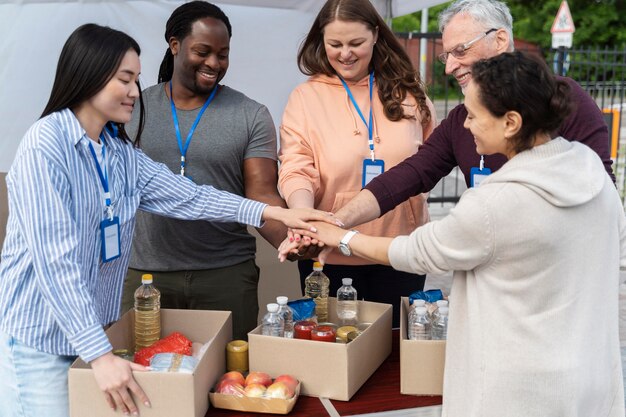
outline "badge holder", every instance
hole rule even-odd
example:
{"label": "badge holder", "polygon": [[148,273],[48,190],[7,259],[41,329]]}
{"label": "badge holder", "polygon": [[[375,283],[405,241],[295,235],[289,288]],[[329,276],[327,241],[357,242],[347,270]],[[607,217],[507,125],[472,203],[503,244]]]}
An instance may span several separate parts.
{"label": "badge holder", "polygon": [[373,179],[384,172],[384,160],[377,159],[371,160],[373,159],[366,159],[363,161],[363,165],[362,186],[363,188]]}
{"label": "badge holder", "polygon": [[480,165],[479,167],[472,167],[470,171],[470,188],[479,187],[482,182],[493,172],[488,168],[484,167],[484,158],[485,157],[481,156]]}
{"label": "badge holder", "polygon": [[120,248],[120,234],[119,219],[116,215],[115,217],[109,217],[103,220],[100,225],[101,231],[102,262],[108,262],[119,257],[121,253]]}

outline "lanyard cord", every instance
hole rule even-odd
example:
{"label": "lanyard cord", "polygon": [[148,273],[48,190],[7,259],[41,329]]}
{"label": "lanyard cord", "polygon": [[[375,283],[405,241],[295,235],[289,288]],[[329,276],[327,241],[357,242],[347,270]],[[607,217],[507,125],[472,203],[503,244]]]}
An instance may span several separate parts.
{"label": "lanyard cord", "polygon": [[180,165],[181,169],[180,173],[184,176],[185,174],[186,158],[186,154],[194,132],[203,114],[213,99],[218,89],[219,84],[216,84],[197,116],[191,128],[183,145],[176,108],[174,103],[172,89],[172,81],[170,81],[170,98],[171,110],[176,134],[180,152],[181,154],[181,163]]}
{"label": "lanyard cord", "polygon": [[374,72],[372,71],[369,76],[369,95],[370,103],[369,120],[369,124],[366,120],[364,116],[352,94],[350,89],[347,84],[343,79],[344,78],[339,77],[346,91],[358,114],[365,125],[368,129],[368,143],[370,151],[370,155],[373,162],[375,160],[374,153],[373,130],[372,100],[373,94],[373,90]]}

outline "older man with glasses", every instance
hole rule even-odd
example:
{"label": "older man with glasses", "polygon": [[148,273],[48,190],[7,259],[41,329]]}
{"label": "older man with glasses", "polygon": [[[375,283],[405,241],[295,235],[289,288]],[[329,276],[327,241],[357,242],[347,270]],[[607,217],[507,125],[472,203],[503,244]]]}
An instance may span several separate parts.
{"label": "older man with glasses", "polygon": [[[348,228],[374,219],[389,211],[412,196],[429,191],[456,166],[460,167],[468,186],[477,186],[484,177],[497,170],[506,162],[506,158],[499,154],[484,156],[477,153],[473,136],[463,125],[467,115],[466,107],[461,104],[452,110],[415,154],[390,170],[376,177],[356,196],[335,214]],[[439,15],[439,26],[442,33],[443,53],[438,56],[445,65],[445,73],[453,76],[464,90],[471,78],[471,65],[479,60],[492,57],[513,50],[512,17],[508,8],[503,2],[488,0],[457,0]],[[570,84],[572,100],[576,103],[576,110],[571,114],[554,134],[562,136],[569,140],[582,142],[594,150],[602,160],[608,174],[615,183],[609,149],[608,130],[598,107],[591,97],[573,80],[564,78]]]}

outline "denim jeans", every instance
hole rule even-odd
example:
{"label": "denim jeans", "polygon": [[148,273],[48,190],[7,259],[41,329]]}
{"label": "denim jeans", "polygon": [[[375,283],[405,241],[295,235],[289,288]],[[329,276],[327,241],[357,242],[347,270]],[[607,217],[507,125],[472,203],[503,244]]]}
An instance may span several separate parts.
{"label": "denim jeans", "polygon": [[68,390],[68,370],[75,358],[71,356],[62,356],[45,353],[24,345],[13,337],[0,331],[0,417],[29,417],[33,416],[64,417],[69,417]]}

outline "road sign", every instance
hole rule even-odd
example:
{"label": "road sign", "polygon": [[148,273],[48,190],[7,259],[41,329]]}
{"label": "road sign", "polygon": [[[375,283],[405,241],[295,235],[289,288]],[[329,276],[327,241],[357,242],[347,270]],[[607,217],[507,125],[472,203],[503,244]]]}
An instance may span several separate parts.
{"label": "road sign", "polygon": [[568,6],[567,1],[563,0],[560,6],[552,26],[551,31],[552,34],[559,33],[574,33],[575,29],[574,23]]}
{"label": "road sign", "polygon": [[562,47],[571,48],[573,43],[573,33],[552,33],[552,48],[556,49],[557,48]]}

